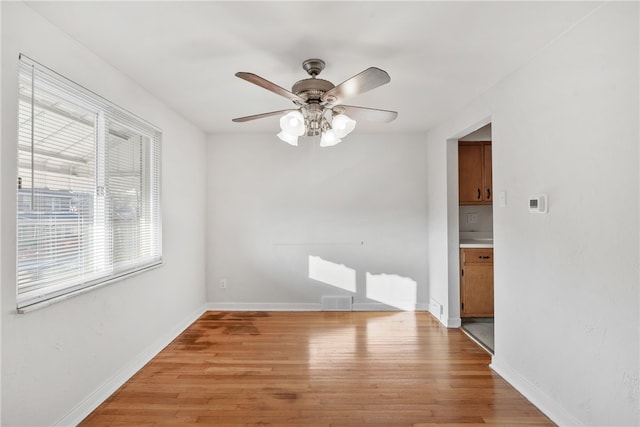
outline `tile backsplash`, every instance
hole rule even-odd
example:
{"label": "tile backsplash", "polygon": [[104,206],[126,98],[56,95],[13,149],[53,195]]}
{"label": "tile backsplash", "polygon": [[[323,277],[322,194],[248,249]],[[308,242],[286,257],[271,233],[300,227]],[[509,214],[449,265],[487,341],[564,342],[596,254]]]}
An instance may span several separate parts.
{"label": "tile backsplash", "polygon": [[[459,206],[459,232],[493,232],[493,217],[492,206]],[[468,214],[476,214],[477,223],[469,223],[468,218]]]}

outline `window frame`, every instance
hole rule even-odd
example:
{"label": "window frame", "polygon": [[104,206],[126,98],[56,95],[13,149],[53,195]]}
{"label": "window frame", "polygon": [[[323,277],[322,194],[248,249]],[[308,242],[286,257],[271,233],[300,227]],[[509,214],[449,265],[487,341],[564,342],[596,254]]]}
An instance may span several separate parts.
{"label": "window frame", "polygon": [[[80,253],[93,257],[107,244],[111,247],[110,258],[107,267],[88,274],[77,274],[67,281],[57,277],[49,283],[25,290],[19,275],[20,261],[20,207],[18,202],[16,208],[16,308],[19,313],[24,313],[159,267],[163,265],[162,210],[162,130],[145,120],[26,56],[21,52],[18,59],[18,86],[25,76],[26,70],[31,70],[31,168],[27,170],[32,174],[30,182],[32,192],[37,189],[42,193],[44,189],[38,188],[34,182],[35,167],[33,162],[35,138],[34,111],[33,104],[37,95],[34,77],[37,73],[41,79],[38,83],[40,90],[59,98],[61,102],[67,102],[97,113],[93,124],[94,134],[92,140],[94,160],[90,188],[94,214],[99,211],[94,200],[100,197],[109,198],[117,194],[105,194],[109,171],[109,157],[104,153],[112,153],[116,150],[110,147],[109,127],[111,123],[128,129],[140,138],[140,173],[140,200],[148,199],[149,211],[137,218],[137,223],[147,222],[146,227],[132,236],[140,240],[149,253],[138,252],[131,260],[131,266],[123,267],[114,261],[117,251],[112,248],[120,242],[114,242],[115,210],[111,203],[106,203],[101,213],[108,217],[108,225],[97,226],[95,218],[91,218],[91,233],[102,232],[100,243],[92,242],[90,246],[77,249]],[[22,185],[20,174],[25,168],[20,165],[20,154],[25,151],[18,142],[16,149],[18,188],[15,195],[19,202]],[[19,86],[17,107],[20,108],[22,93]],[[18,127],[16,137],[20,141],[21,131]],[[77,237],[81,242],[85,237]],[[54,213],[62,212],[54,209]]]}

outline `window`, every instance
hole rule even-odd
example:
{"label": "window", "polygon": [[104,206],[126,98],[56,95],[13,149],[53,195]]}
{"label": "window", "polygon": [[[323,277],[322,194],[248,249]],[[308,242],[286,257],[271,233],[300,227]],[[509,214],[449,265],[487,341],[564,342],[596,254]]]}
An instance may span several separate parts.
{"label": "window", "polygon": [[21,54],[19,64],[18,164],[17,217],[17,309],[24,310],[157,265],[162,263],[160,203],[160,131],[137,117]]}

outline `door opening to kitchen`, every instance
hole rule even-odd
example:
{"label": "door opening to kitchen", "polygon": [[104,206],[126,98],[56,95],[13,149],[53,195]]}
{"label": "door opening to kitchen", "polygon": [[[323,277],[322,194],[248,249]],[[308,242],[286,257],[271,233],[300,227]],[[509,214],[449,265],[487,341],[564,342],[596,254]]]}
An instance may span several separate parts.
{"label": "door opening to kitchen", "polygon": [[493,280],[493,207],[491,123],[459,139],[458,144],[459,221],[460,261],[460,312],[463,331],[493,355],[494,349],[494,303]]}

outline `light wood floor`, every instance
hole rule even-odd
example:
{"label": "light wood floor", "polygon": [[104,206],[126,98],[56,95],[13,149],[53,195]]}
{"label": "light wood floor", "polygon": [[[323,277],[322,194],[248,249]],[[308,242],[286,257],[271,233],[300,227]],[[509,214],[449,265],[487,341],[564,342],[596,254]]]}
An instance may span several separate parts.
{"label": "light wood floor", "polygon": [[332,312],[207,312],[176,339],[85,420],[81,426],[163,425],[272,426],[360,426],[503,425],[553,425],[545,416],[489,368],[490,356],[459,330],[447,330],[427,313],[397,312]]}

